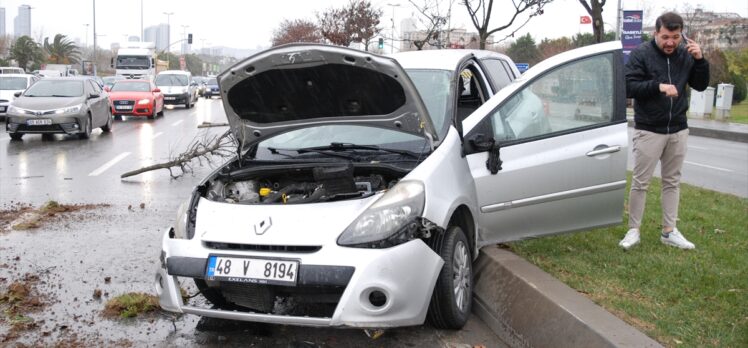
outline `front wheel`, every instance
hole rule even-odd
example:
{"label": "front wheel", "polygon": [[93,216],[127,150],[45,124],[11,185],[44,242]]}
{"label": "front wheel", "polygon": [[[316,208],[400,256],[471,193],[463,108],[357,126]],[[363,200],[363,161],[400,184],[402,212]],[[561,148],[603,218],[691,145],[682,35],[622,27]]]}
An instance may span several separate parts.
{"label": "front wheel", "polygon": [[78,134],[79,139],[89,139],[92,132],[92,120],[91,115],[89,115],[87,120],[85,123],[83,132]]}
{"label": "front wheel", "polygon": [[107,112],[107,121],[105,125],[101,127],[102,131],[106,133],[108,133],[112,131],[113,125],[113,117],[111,113],[111,109],[110,108]]}
{"label": "front wheel", "polygon": [[447,229],[443,236],[441,241],[436,243],[435,249],[445,261],[434,289],[428,311],[428,318],[434,327],[441,329],[461,329],[467,321],[471,310],[473,285],[471,251],[466,237],[461,228],[457,226],[452,226]]}
{"label": "front wheel", "polygon": [[20,141],[22,138],[24,134],[22,133],[9,133],[11,140],[16,141]]}

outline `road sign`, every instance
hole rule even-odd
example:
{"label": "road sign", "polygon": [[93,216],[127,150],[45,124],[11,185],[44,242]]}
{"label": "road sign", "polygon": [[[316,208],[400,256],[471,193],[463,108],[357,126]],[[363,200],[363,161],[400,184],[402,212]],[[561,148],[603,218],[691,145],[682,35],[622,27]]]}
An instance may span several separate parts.
{"label": "road sign", "polygon": [[179,58],[180,70],[186,70],[186,65],[185,58],[184,56],[180,56]]}
{"label": "road sign", "polygon": [[525,71],[529,69],[529,63],[515,63],[516,66],[520,73],[524,73]]}

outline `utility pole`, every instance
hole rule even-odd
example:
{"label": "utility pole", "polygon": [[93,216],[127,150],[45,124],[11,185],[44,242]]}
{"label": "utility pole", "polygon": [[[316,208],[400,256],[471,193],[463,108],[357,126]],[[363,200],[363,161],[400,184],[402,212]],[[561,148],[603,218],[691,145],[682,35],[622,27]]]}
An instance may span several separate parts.
{"label": "utility pole", "polygon": [[621,40],[621,28],[622,8],[622,1],[618,0],[617,5],[617,13],[616,18],[617,16],[616,34],[616,38],[617,40]]}
{"label": "utility pole", "polygon": [[174,14],[174,12],[163,12],[167,17],[167,46],[168,44],[167,48],[167,70],[170,69],[170,45],[169,43],[171,42],[170,37],[170,30],[171,32],[170,23],[170,16]]}
{"label": "utility pole", "polygon": [[401,5],[399,4],[395,4],[387,3],[387,7],[388,6],[392,7],[392,15],[391,22],[392,20],[391,37],[391,53],[393,53],[394,49],[395,26],[395,7],[399,7]]}
{"label": "utility pole", "polygon": [[94,76],[97,76],[97,43],[96,22],[96,13],[95,4],[96,0],[92,0],[93,4],[93,34],[94,38],[93,59],[93,70]]}
{"label": "utility pole", "polygon": [[182,35],[182,39],[185,40],[182,44],[182,55],[185,55],[188,48],[187,40],[187,34],[186,29],[190,26],[188,25],[181,25],[181,26],[183,29]]}

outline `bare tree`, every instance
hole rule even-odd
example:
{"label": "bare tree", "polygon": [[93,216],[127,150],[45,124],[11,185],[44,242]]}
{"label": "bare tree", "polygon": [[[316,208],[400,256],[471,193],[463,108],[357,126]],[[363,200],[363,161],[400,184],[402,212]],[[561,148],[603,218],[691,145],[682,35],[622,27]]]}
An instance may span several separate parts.
{"label": "bare tree", "polygon": [[[511,0],[511,4],[515,12],[510,12],[511,18],[505,23],[492,29],[490,23],[491,17],[493,10],[493,0],[464,0],[464,4],[473,23],[478,32],[480,39],[480,48],[485,50],[486,41],[489,36],[493,34],[512,27],[519,15],[527,12],[528,16],[525,21],[514,29],[510,34],[507,35],[502,39],[494,41],[499,42],[509,37],[513,37],[516,32],[527,24],[532,18],[543,14],[545,5],[553,1],[551,0]],[[507,0],[501,3],[508,3]]]}
{"label": "bare tree", "polygon": [[[237,142],[229,129],[222,134],[209,136],[207,132],[200,137],[195,137],[187,147],[187,149],[175,157],[172,157],[168,162],[156,164],[127,172],[121,175],[121,179],[146,172],[161,169],[167,169],[173,179],[181,176],[185,173],[192,172],[193,159],[197,159],[201,166],[204,161],[211,164],[218,158],[225,159],[235,155],[236,154]],[[226,124],[219,124],[215,125],[207,125],[208,127],[213,126],[226,126]],[[177,168],[181,171],[175,174],[173,169]],[[205,126],[198,128],[204,128]]]}
{"label": "bare tree", "polygon": [[363,43],[367,51],[372,38],[382,30],[378,27],[382,14],[382,10],[373,8],[371,2],[367,0],[351,0],[347,6],[342,8],[331,8],[322,13],[317,15],[320,31],[322,36],[333,44],[347,47],[354,42],[359,42]]}
{"label": "bare tree", "polygon": [[585,9],[592,19],[593,31],[594,38],[597,43],[603,42],[604,30],[604,24],[602,16],[603,8],[607,0],[590,0],[590,4],[585,0],[579,0],[579,1]]}
{"label": "bare tree", "polygon": [[383,14],[383,10],[373,8],[371,2],[367,0],[352,0],[349,4],[347,10],[350,24],[350,28],[355,42],[359,42],[363,43],[366,51],[368,51],[369,45],[373,37],[381,31],[381,28],[379,28],[380,20]]}
{"label": "bare tree", "polygon": [[348,47],[353,41],[353,33],[350,31],[348,18],[346,9],[330,8],[322,13],[317,13],[317,18],[321,35],[331,43],[333,44]]}
{"label": "bare tree", "polygon": [[295,20],[285,20],[280,24],[279,28],[274,31],[272,42],[273,46],[296,42],[310,42],[315,43],[322,42],[322,37],[316,24],[310,21],[303,19],[297,19]]}
{"label": "bare tree", "polygon": [[440,34],[443,30],[444,26],[450,21],[451,9],[454,0],[450,0],[445,12],[444,7],[441,0],[424,0],[421,4],[417,4],[412,0],[408,0],[417,10],[421,15],[418,19],[424,29],[425,36],[414,39],[410,37],[409,41],[419,50],[422,50],[426,44],[442,48],[445,40]]}

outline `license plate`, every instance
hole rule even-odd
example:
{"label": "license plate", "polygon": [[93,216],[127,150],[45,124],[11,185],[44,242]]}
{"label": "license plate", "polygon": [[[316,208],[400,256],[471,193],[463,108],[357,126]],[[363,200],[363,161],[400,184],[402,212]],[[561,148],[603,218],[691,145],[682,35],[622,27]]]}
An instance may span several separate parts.
{"label": "license plate", "polygon": [[234,282],[239,282],[263,284],[290,285],[296,285],[299,262],[294,260],[283,260],[219,256],[209,256],[206,274],[208,280],[222,280]]}
{"label": "license plate", "polygon": [[50,119],[29,119],[31,120],[27,120],[27,125],[50,125],[52,124],[52,120]]}
{"label": "license plate", "polygon": [[164,97],[165,100],[174,100],[177,98],[175,97]]}
{"label": "license plate", "polygon": [[132,109],[132,106],[124,105],[119,105],[115,106],[115,109],[120,110],[128,110]]}

